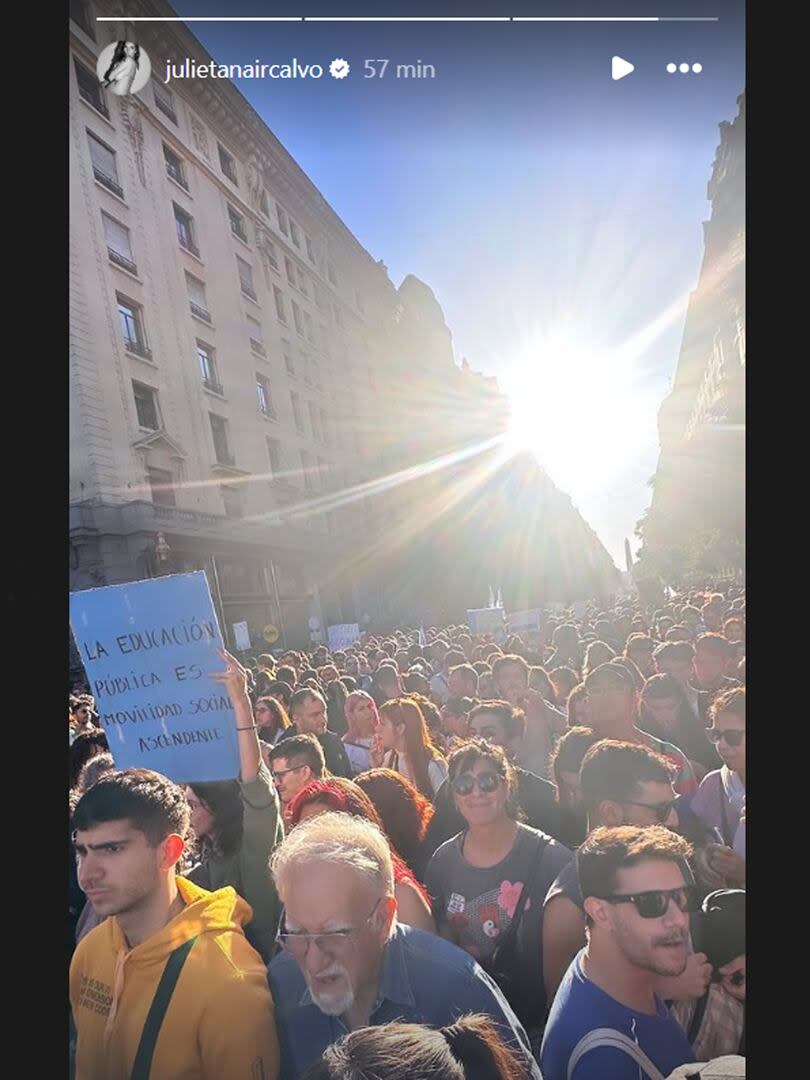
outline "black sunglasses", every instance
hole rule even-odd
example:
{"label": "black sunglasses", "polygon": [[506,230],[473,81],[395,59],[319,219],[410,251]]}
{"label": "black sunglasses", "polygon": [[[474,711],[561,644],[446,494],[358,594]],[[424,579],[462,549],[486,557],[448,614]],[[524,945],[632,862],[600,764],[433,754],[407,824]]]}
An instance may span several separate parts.
{"label": "black sunglasses", "polygon": [[739,747],[745,735],[744,731],[732,729],[722,730],[713,728],[709,728],[706,733],[709,739],[714,743],[719,743],[722,739],[728,746],[735,747]]}
{"label": "black sunglasses", "polygon": [[671,814],[675,804],[675,800],[670,800],[662,803],[652,804],[629,800],[624,800],[624,804],[637,806],[645,808],[652,812],[658,822],[663,824]]}
{"label": "black sunglasses", "polygon": [[476,787],[483,794],[493,793],[500,785],[504,779],[500,774],[494,771],[487,771],[479,774],[465,773],[455,778],[452,783],[453,791],[461,797],[469,796]]}
{"label": "black sunglasses", "polygon": [[662,917],[668,909],[670,900],[673,900],[681,912],[694,912],[698,910],[699,904],[697,891],[694,886],[683,886],[678,888],[666,890],[653,890],[632,894],[617,894],[600,898],[611,903],[633,903],[638,913],[642,918],[651,919]]}

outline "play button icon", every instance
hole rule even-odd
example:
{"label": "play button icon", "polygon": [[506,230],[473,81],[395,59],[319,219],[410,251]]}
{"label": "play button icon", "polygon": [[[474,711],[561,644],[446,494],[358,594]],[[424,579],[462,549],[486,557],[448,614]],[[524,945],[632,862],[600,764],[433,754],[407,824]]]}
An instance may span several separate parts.
{"label": "play button icon", "polygon": [[633,72],[635,69],[633,64],[618,56],[612,56],[612,79],[617,80],[621,79]]}

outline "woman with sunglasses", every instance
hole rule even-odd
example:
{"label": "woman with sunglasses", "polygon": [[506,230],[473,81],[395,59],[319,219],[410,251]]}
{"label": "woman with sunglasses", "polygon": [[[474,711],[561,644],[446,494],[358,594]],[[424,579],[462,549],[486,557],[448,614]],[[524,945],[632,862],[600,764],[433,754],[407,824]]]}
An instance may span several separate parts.
{"label": "woman with sunglasses", "polygon": [[284,730],[288,728],[291,722],[284,706],[278,699],[270,695],[263,695],[255,702],[254,713],[258,737],[264,743],[270,746],[275,745]]}
{"label": "woman with sunglasses", "polygon": [[723,763],[721,768],[707,774],[691,799],[690,808],[708,828],[717,833],[724,846],[710,845],[709,856],[712,867],[725,878],[729,884],[742,885],[745,880],[745,828],[744,819],[746,768],[745,755],[746,749],[745,688],[734,688],[717,697],[708,710],[711,725],[707,730],[708,737],[716,746]]}
{"label": "woman with sunglasses", "polygon": [[520,823],[514,770],[502,748],[476,738],[453,752],[449,765],[449,780],[457,809],[465,822],[465,829],[438,848],[427,867],[425,883],[434,900],[434,914],[441,934],[471,954],[500,983],[508,1001],[528,1030],[542,1025],[547,1010],[542,977],[542,926],[544,898],[557,875],[572,860],[572,852],[543,832]]}

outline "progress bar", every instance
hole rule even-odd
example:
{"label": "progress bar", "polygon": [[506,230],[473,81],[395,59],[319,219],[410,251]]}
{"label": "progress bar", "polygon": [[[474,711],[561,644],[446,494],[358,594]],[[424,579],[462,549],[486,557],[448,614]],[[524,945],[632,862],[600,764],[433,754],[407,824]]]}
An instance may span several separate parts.
{"label": "progress bar", "polygon": [[413,23],[466,22],[481,23],[506,22],[579,23],[621,23],[718,22],[720,17],[597,16],[517,16],[288,16],[269,16],[219,17],[215,16],[157,17],[119,16],[96,17],[96,22],[167,23],[187,23],[206,22],[229,23],[332,22],[355,23],[371,22],[376,23]]}

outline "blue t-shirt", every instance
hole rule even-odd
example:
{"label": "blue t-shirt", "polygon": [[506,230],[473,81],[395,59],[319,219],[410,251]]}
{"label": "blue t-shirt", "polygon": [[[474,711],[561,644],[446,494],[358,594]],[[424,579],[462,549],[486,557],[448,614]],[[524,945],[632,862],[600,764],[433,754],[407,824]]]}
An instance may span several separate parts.
{"label": "blue t-shirt", "polygon": [[[680,1065],[695,1061],[693,1051],[683,1031],[661,1000],[656,997],[657,1014],[653,1015],[637,1012],[616,1001],[587,978],[582,969],[583,948],[572,962],[556,994],[545,1030],[540,1057],[543,1080],[568,1080],[568,1062],[575,1048],[584,1035],[598,1028],[612,1028],[630,1037],[666,1077]],[[570,1080],[646,1080],[637,1063],[620,1049],[605,1047],[589,1051],[581,1058]]]}
{"label": "blue t-shirt", "polygon": [[[531,1054],[528,1037],[499,988],[467,953],[440,937],[399,923],[385,948],[377,1000],[369,1020],[369,1027],[395,1021],[440,1027],[454,1023],[464,1013],[484,1013],[496,1023],[503,1038],[525,1065],[527,1079],[541,1080],[539,1069]],[[281,1057],[280,1080],[296,1080],[321,1057],[324,1050],[348,1032],[340,1018],[325,1015],[313,1002],[298,964],[289,953],[279,953],[269,965],[268,974],[274,1002]]]}

